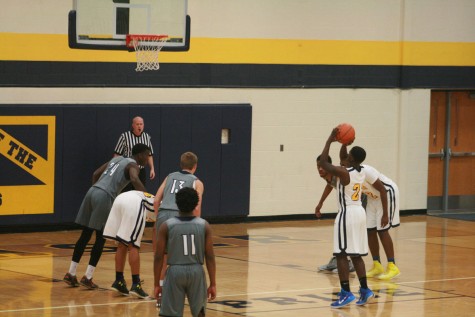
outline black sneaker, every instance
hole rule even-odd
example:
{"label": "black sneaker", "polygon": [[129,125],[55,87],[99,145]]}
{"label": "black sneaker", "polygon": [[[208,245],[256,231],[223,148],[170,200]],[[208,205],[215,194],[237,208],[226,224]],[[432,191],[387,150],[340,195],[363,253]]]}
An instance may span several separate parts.
{"label": "black sneaker", "polygon": [[112,284],[111,289],[125,296],[129,296],[129,291],[127,288],[127,286],[125,280],[117,280]]}
{"label": "black sneaker", "polygon": [[93,282],[92,279],[93,278],[89,279],[85,276],[84,275],[80,281],[80,284],[85,287],[91,290],[99,288],[98,287],[98,285]]}
{"label": "black sneaker", "polygon": [[80,285],[78,281],[76,276],[69,273],[65,273],[67,274],[63,277],[63,281],[67,284],[73,287],[78,287]]}
{"label": "black sneaker", "polygon": [[141,284],[139,283],[137,284],[133,284],[130,290],[130,294],[131,294],[139,298],[143,299],[149,296],[142,288]]}

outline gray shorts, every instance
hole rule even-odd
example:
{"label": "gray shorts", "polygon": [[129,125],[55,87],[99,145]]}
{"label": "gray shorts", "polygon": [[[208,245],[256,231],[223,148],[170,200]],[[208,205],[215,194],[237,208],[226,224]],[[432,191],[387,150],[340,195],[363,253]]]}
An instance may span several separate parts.
{"label": "gray shorts", "polygon": [[75,222],[83,226],[96,230],[103,230],[104,227],[107,220],[113,203],[113,199],[108,193],[101,189],[95,187],[91,187],[86,194],[83,200],[81,205],[77,216]]}
{"label": "gray shorts", "polygon": [[158,235],[158,230],[161,224],[165,222],[169,219],[175,217],[179,215],[179,212],[174,210],[159,210],[157,218],[155,224],[156,228],[155,226],[157,237]]}
{"label": "gray shorts", "polygon": [[174,317],[183,316],[185,299],[185,295],[187,297],[191,312],[194,317],[198,316],[201,311],[206,309],[207,297],[207,286],[205,272],[203,266],[199,264],[193,264],[191,265],[172,265],[168,267],[162,290],[162,295],[160,312],[160,316],[167,316]]}

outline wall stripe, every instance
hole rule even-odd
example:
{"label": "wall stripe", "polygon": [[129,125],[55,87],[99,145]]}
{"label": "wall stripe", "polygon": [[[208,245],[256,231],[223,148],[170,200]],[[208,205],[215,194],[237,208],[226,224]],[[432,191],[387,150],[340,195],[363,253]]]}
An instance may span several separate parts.
{"label": "wall stripe", "polygon": [[449,89],[475,88],[475,67],[386,66],[342,65],[267,65],[245,64],[186,64],[162,63],[159,71],[135,72],[135,63],[31,62],[0,61],[0,86],[21,87],[232,87],[243,88],[247,87],[260,88],[320,88],[324,87],[343,88],[441,88]]}
{"label": "wall stripe", "polygon": [[[475,66],[475,43],[447,42],[409,42],[313,40],[253,39],[207,38],[191,38],[190,51],[186,52],[160,52],[160,60],[165,63],[199,63],[222,64],[265,64],[298,65],[391,65],[414,66]],[[124,51],[109,51],[69,49],[67,35],[61,34],[40,34],[0,33],[0,41],[6,44],[0,52],[0,60],[9,61],[60,61],[83,62],[135,62],[135,54]]]}

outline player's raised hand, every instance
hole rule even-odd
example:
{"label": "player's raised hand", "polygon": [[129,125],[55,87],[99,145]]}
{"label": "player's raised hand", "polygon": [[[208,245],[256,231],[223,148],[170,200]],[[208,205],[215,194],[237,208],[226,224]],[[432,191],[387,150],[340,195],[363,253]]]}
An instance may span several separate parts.
{"label": "player's raised hand", "polygon": [[335,127],[332,131],[328,139],[328,141],[333,142],[337,141],[336,135],[338,134],[339,128],[337,127]]}

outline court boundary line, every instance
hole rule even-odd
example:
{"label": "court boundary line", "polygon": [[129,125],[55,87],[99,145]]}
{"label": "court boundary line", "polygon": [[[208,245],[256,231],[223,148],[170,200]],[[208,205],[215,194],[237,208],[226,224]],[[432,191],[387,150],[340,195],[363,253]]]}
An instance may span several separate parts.
{"label": "court boundary line", "polygon": [[[145,300],[136,301],[99,303],[97,304],[81,304],[77,305],[57,306],[43,307],[33,308],[29,308],[13,310],[0,310],[0,313],[25,312],[32,311],[40,311],[51,310],[75,308],[88,307],[94,307],[114,305],[124,305],[148,303],[155,302],[155,299],[143,299]],[[238,294],[231,294],[219,296],[215,298],[222,298],[242,296],[257,295],[275,294],[284,293],[292,293],[306,291],[324,290],[329,289],[333,289],[336,287],[323,287],[319,288],[298,289],[288,290],[273,291],[263,292],[246,293]],[[449,281],[468,280],[475,279],[475,277],[466,277],[462,278],[441,279],[431,280],[409,281],[406,282],[394,283],[395,284],[400,285],[421,283],[440,282]],[[459,297],[463,295],[459,295],[454,297]],[[213,302],[208,303],[212,304]]]}

